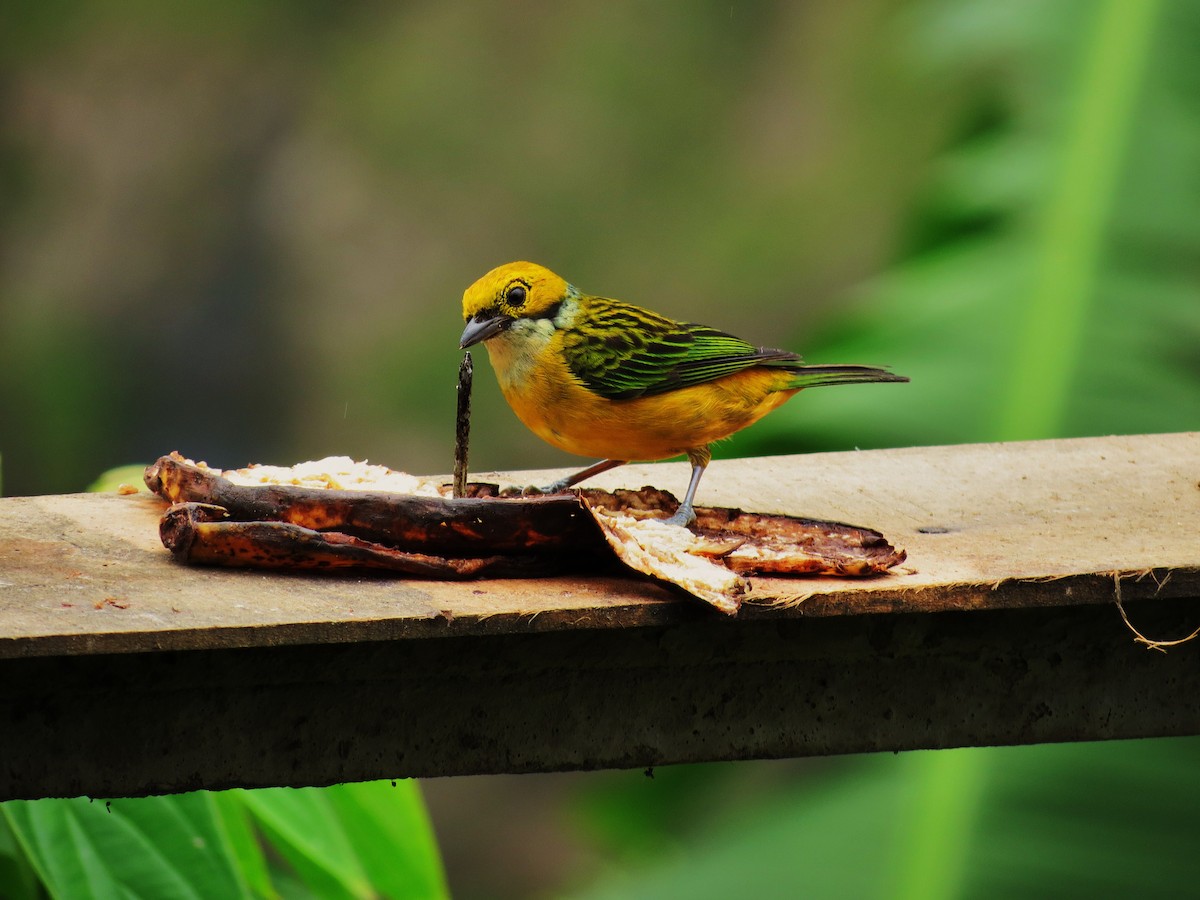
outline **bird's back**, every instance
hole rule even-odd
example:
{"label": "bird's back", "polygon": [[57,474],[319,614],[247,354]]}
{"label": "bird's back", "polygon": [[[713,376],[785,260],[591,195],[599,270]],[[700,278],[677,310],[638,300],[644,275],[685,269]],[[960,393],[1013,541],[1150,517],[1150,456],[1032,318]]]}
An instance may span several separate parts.
{"label": "bird's back", "polygon": [[676,321],[641,307],[608,298],[581,297],[578,313],[562,334],[561,349],[569,368],[587,387],[603,397],[614,400],[651,396],[716,380],[760,365],[792,370],[803,367],[800,355],[775,348],[757,347],[733,335],[700,324]]}

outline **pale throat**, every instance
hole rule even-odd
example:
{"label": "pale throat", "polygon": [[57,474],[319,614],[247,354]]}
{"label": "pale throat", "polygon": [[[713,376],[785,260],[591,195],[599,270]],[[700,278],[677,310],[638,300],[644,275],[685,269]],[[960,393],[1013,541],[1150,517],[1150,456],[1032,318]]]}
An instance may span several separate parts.
{"label": "pale throat", "polygon": [[502,389],[507,393],[510,388],[517,388],[534,380],[541,374],[537,371],[551,341],[558,330],[570,327],[577,311],[577,304],[573,298],[566,298],[554,318],[519,318],[505,331],[488,340],[485,345]]}

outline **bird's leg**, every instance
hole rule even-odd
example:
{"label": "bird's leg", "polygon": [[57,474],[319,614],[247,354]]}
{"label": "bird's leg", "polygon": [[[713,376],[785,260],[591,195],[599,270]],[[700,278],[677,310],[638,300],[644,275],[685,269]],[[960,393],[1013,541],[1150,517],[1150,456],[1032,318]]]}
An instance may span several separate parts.
{"label": "bird's leg", "polygon": [[593,476],[627,463],[627,460],[607,459],[596,463],[572,475],[562,478],[543,488],[538,489],[539,493],[550,494],[564,492],[569,488]]}
{"label": "bird's leg", "polygon": [[693,503],[699,481],[711,459],[711,453],[707,445],[687,451],[687,456],[692,465],[692,475],[685,496],[675,513],[664,522],[667,524],[686,527],[696,520]]}

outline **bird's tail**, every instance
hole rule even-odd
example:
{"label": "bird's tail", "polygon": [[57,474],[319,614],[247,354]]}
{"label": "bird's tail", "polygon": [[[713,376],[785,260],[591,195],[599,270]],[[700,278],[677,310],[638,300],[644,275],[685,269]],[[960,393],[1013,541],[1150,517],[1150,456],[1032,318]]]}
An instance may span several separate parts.
{"label": "bird's tail", "polygon": [[886,382],[909,382],[909,377],[894,374],[882,368],[858,365],[813,365],[799,367],[792,371],[792,380],[789,387],[798,389],[819,386],[840,384]]}

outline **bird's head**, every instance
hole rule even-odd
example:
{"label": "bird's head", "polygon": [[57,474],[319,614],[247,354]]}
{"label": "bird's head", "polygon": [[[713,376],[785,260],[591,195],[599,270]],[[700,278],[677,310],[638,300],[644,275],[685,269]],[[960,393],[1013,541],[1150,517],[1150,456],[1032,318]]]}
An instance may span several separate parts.
{"label": "bird's head", "polygon": [[565,300],[578,292],[560,277],[544,267],[530,262],[513,262],[495,268],[479,279],[466,290],[463,297],[463,314],[466,325],[459,346],[464,349],[502,334],[519,322],[553,321]]}

